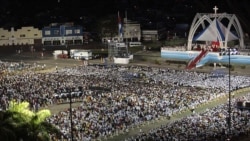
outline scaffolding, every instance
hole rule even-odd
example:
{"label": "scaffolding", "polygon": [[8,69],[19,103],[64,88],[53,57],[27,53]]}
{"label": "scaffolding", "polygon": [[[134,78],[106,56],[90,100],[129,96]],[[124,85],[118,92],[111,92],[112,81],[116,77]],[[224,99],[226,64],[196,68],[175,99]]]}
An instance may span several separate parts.
{"label": "scaffolding", "polygon": [[128,57],[128,52],[127,45],[123,42],[109,42],[108,45],[108,57],[111,58],[116,57],[120,58],[124,58]]}

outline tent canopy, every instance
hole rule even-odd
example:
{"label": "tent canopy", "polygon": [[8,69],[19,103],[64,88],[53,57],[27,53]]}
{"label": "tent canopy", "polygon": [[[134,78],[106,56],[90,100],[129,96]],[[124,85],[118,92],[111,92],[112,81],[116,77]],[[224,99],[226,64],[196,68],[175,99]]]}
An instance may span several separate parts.
{"label": "tent canopy", "polygon": [[[214,19],[212,23],[206,28],[196,36],[192,39],[195,41],[220,41],[221,38],[221,41],[225,41],[226,31],[228,30],[221,22],[216,19]],[[228,40],[226,41],[238,40],[239,38],[231,32],[229,30],[228,33]]]}

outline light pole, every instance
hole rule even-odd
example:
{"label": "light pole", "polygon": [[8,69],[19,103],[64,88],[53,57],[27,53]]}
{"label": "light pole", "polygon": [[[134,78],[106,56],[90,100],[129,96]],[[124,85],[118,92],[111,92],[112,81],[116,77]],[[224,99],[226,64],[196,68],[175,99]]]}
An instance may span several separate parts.
{"label": "light pole", "polygon": [[229,49],[229,93],[228,108],[228,122],[227,120],[228,124],[228,133],[230,136],[231,132],[231,66],[230,55],[231,53]]}
{"label": "light pole", "polygon": [[70,103],[69,101],[70,107],[70,126],[71,130],[70,128],[71,132],[71,141],[73,141],[74,137],[73,136],[73,126],[72,113],[72,94],[71,96],[72,88],[70,87],[68,87],[69,97]]}

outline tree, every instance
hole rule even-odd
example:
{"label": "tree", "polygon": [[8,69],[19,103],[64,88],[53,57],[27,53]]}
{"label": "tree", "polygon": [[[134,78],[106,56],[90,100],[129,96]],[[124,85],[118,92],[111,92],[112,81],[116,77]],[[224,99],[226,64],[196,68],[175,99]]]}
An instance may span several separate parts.
{"label": "tree", "polygon": [[118,35],[118,20],[117,15],[108,15],[110,16],[100,18],[96,23],[97,24],[96,27],[97,32],[100,33],[100,37],[102,38],[103,37],[111,37],[111,38],[115,36],[113,35]]}
{"label": "tree", "polygon": [[0,131],[0,138],[6,141],[18,141],[22,139],[26,141],[50,141],[49,134],[50,133],[60,134],[60,131],[46,121],[46,117],[47,118],[51,115],[50,111],[46,109],[35,112],[29,110],[29,104],[30,103],[26,102],[17,103],[11,100],[9,108],[7,111],[1,111],[0,116],[0,126],[1,124]]}

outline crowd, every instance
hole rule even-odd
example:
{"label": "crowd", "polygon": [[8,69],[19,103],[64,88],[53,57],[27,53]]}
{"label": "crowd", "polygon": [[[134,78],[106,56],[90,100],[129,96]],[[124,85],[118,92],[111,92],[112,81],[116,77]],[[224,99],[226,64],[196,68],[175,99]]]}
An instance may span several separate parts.
{"label": "crowd", "polygon": [[162,125],[161,127],[155,129],[151,129],[148,134],[143,132],[136,136],[126,139],[128,141],[138,141],[136,140],[145,141],[151,140],[158,141],[225,141],[229,139],[232,140],[239,140],[243,137],[249,137],[250,133],[250,114],[249,109],[240,109],[235,106],[236,102],[243,99],[248,100],[250,99],[250,93],[245,96],[240,98],[233,98],[232,101],[230,127],[228,125],[229,123],[228,103],[223,104],[216,107],[212,109],[208,109],[204,112],[200,114],[193,114],[189,116],[166,125]]}
{"label": "crowd", "polygon": [[[91,141],[113,135],[120,131],[124,131],[138,125],[140,125],[144,122],[153,120],[163,116],[171,117],[171,115],[183,110],[192,108],[218,97],[225,95],[229,90],[228,85],[229,81],[227,75],[223,77],[210,77],[210,74],[194,72],[190,72],[183,70],[175,70],[164,68],[157,68],[134,66],[123,67],[119,66],[113,67],[109,67],[94,65],[92,66],[76,66],[72,68],[64,68],[48,73],[36,73],[29,70],[20,74],[4,76],[1,76],[0,89],[1,102],[0,108],[5,109],[8,107],[8,101],[14,99],[19,102],[24,100],[30,102],[32,109],[36,110],[43,106],[63,103],[68,102],[71,97],[73,102],[77,101],[81,101],[81,106],[72,109],[73,125],[73,135],[75,140]],[[215,110],[208,110],[202,115],[193,115],[182,120],[162,127],[158,129],[153,129],[149,134],[143,133],[127,140],[140,140],[152,138],[155,140],[173,139],[177,137],[187,139],[196,136],[200,136],[210,127],[202,125],[203,116],[207,117],[207,120],[211,121],[209,125],[214,127],[215,131],[211,133],[205,133],[208,137],[217,131],[218,135],[223,132],[223,126],[219,126],[214,123],[220,123],[219,119],[215,118],[216,113],[222,113],[222,118],[225,113],[225,108],[219,108]],[[62,133],[61,139],[71,139],[70,109],[58,113],[47,119],[47,121],[55,125]],[[231,90],[249,86],[250,77],[244,76],[231,76]],[[58,138],[52,134],[51,139]],[[192,126],[188,125],[192,122]],[[182,126],[175,126],[179,124]],[[203,130],[196,130],[201,129],[206,128]]]}

